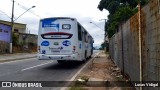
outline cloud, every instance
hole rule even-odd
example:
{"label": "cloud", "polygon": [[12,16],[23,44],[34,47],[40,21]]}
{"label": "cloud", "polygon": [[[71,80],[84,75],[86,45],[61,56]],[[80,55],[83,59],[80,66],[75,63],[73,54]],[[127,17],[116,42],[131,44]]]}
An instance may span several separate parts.
{"label": "cloud", "polygon": [[[103,42],[104,38],[104,30],[103,32],[104,26],[104,21],[98,21],[101,19],[107,18],[108,12],[108,11],[103,10],[103,12],[102,12],[97,9],[98,3],[99,5],[100,0],[14,0],[16,1],[15,8],[15,17],[17,17],[22,14],[25,10],[21,7],[19,6],[22,5],[27,8],[29,8],[35,5],[36,7],[30,10],[17,20],[16,22],[24,23],[28,25],[27,26],[31,33],[36,34],[38,34],[38,29],[39,21],[41,18],[54,17],[71,17],[76,18],[93,37],[96,45],[100,45]],[[12,0],[1,0],[0,7],[1,5],[0,10],[2,10],[6,13],[11,16],[12,6]],[[0,11],[0,19],[10,21],[10,18],[9,18],[2,13]],[[98,26],[96,26],[90,23],[88,23],[92,21]],[[21,4],[19,5],[17,4],[17,3]],[[96,27],[99,26],[100,28]]]}

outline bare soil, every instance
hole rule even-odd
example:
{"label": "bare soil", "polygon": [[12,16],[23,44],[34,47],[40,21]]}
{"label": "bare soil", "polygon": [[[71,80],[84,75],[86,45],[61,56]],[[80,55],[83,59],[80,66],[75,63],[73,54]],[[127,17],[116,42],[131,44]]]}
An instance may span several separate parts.
{"label": "bare soil", "polygon": [[[82,78],[80,79],[84,79],[84,78],[88,80],[88,79],[92,78],[101,79],[104,81],[109,81],[107,82],[114,81],[128,81],[122,77],[124,76],[120,74],[122,73],[121,72],[120,68],[117,67],[112,61],[109,57],[109,55],[104,53],[104,52],[100,54],[96,57],[95,58],[90,65],[83,70],[76,78],[76,80]],[[85,90],[134,90],[134,89],[127,87],[129,88],[125,87],[86,87],[88,86],[82,88]],[[114,84],[114,82],[111,83]]]}

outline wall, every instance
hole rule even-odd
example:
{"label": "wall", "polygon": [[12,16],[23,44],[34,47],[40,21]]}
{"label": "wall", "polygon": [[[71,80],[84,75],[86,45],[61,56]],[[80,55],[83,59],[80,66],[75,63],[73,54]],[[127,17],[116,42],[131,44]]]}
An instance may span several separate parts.
{"label": "wall", "polygon": [[[16,33],[26,33],[26,24],[18,23],[14,23],[14,31],[17,30],[19,31]],[[3,24],[11,26],[11,22],[2,20],[0,20],[0,23]]]}
{"label": "wall", "polygon": [[19,35],[19,42],[21,42],[32,43],[37,44],[37,35],[33,34],[19,33],[18,37]]}
{"label": "wall", "polygon": [[11,27],[9,26],[4,24],[0,24],[0,54],[9,52],[9,45],[10,41]]}
{"label": "wall", "polygon": [[[141,23],[142,37],[141,35],[142,41],[142,61],[143,81],[160,81],[160,8],[158,2],[160,2],[160,0],[150,0],[150,1],[147,5],[142,8],[141,13]],[[139,41],[138,36],[139,32],[138,13],[137,13],[127,21],[119,25],[119,32],[116,33],[110,40],[110,46],[109,48],[111,57],[117,65],[121,68],[124,73],[130,77],[131,81],[139,81],[140,74],[139,54]],[[156,90],[160,89],[160,88],[152,88],[144,87],[145,90]]]}
{"label": "wall", "polygon": [[17,35],[18,41],[18,45],[17,45],[13,47],[13,51],[14,53],[29,52],[36,52],[37,50],[37,35],[32,34],[20,33],[15,33],[16,37]]}

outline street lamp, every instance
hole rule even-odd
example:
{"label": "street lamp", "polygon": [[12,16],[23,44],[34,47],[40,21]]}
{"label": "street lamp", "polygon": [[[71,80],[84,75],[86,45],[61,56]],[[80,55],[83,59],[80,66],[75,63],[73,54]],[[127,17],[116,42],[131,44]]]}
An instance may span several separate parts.
{"label": "street lamp", "polygon": [[28,9],[18,17],[13,21],[15,21],[28,11],[31,9],[36,7],[37,6],[32,6],[32,7]]}
{"label": "street lamp", "polygon": [[[94,23],[93,22],[89,22],[95,25],[97,27],[103,31],[105,31],[103,29]],[[105,36],[104,35],[104,37],[105,37]]]}
{"label": "street lamp", "polygon": [[[105,29],[103,29],[94,23],[93,22],[89,22],[93,24],[100,29],[105,32]],[[104,35],[104,43],[105,41],[105,33]]]}
{"label": "street lamp", "polygon": [[99,21],[105,20],[103,21],[105,21],[104,28],[105,34],[105,38],[107,35],[107,31],[106,33],[105,28],[107,20],[108,19],[100,19]]}
{"label": "street lamp", "polygon": [[89,22],[93,24],[103,31],[105,31],[103,29],[94,23],[93,22]]}
{"label": "street lamp", "polygon": [[28,9],[18,17],[14,20],[14,2],[16,1],[13,0],[12,8],[12,12],[11,23],[11,27],[12,27],[10,35],[10,53],[12,53],[12,33],[13,35],[12,31],[14,31],[14,21],[15,21],[28,11],[36,6],[32,6],[32,7]]}
{"label": "street lamp", "polygon": [[[93,24],[101,30],[104,31],[103,29],[94,23],[93,22],[89,22]],[[104,35],[104,37],[105,37],[105,36]]]}
{"label": "street lamp", "polygon": [[107,36],[107,31],[105,30],[107,19],[100,19],[99,21],[105,20],[103,21],[105,21],[104,28],[105,33],[104,38],[104,42],[106,47],[106,51],[108,51],[107,42],[106,38]]}

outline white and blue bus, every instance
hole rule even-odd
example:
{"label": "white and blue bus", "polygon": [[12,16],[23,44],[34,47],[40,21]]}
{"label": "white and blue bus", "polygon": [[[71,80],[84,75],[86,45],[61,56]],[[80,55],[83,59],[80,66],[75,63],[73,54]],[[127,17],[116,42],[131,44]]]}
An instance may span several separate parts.
{"label": "white and blue bus", "polygon": [[59,62],[57,63],[62,63],[68,60],[84,61],[88,58],[90,58],[93,53],[93,42],[94,42],[92,37],[84,28],[75,18],[61,17],[52,17],[54,18],[49,18],[41,19],[39,24],[38,41],[38,59],[41,60],[56,60]]}

